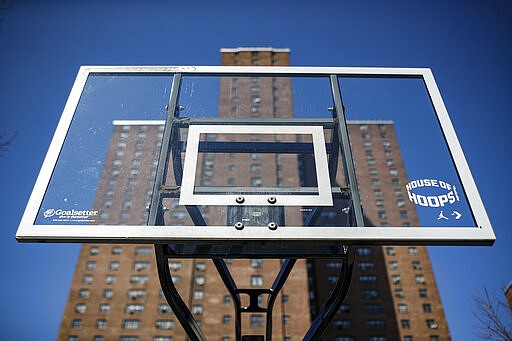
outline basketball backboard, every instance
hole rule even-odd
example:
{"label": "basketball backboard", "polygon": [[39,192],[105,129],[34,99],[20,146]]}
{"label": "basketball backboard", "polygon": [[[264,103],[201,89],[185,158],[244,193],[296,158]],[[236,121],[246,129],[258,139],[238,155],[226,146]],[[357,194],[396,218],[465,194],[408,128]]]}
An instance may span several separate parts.
{"label": "basketball backboard", "polygon": [[261,241],[316,243],[324,241],[348,244],[410,244],[491,245],[496,238],[431,71],[427,69],[291,67],[215,67],[197,66],[155,67],[81,67],[16,235],[19,241],[59,241],[136,243]]}

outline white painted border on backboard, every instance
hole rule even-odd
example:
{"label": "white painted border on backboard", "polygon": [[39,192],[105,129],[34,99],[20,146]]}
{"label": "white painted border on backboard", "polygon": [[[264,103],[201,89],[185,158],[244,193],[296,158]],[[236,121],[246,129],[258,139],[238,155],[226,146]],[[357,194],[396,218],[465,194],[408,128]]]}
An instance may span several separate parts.
{"label": "white painted border on backboard", "polygon": [[[383,68],[349,67],[269,67],[213,66],[83,66],[80,70],[74,84],[21,221],[16,236],[18,241],[64,241],[85,242],[89,241],[126,243],[135,242],[163,242],[171,240],[196,240],[227,241],[231,239],[244,240],[304,241],[337,240],[348,243],[363,244],[394,244],[465,245],[470,244],[491,245],[495,239],[494,232],[445,106],[430,68]],[[149,74],[173,74],[175,73],[190,75],[220,75],[251,74],[291,76],[325,76],[336,75],[340,77],[410,77],[423,79],[458,173],[477,226],[468,228],[452,227],[327,227],[303,227],[286,226],[273,231],[266,228],[246,228],[239,231],[230,226],[112,226],[90,225],[34,225],[42,201],[88,76],[92,74]]]}
{"label": "white painted border on backboard", "polygon": [[[181,185],[179,205],[236,205],[269,206],[268,199],[270,195],[276,199],[274,206],[329,206],[333,205],[323,130],[321,126],[275,126],[253,125],[249,126],[235,125],[194,125],[189,126],[187,137],[187,144],[183,169],[184,176]],[[293,195],[267,194],[263,195],[243,194],[244,202],[237,205],[236,198],[241,194],[213,194],[203,195],[194,193],[200,137],[201,134],[300,134],[312,136],[313,147],[318,189],[318,195]]]}

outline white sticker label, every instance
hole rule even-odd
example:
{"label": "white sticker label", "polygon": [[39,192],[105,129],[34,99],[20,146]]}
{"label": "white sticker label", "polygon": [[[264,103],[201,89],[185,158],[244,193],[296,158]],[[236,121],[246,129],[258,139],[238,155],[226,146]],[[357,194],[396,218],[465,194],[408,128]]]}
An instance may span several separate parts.
{"label": "white sticker label", "polygon": [[90,218],[98,215],[98,211],[84,210],[78,210],[72,209],[70,210],[56,209],[48,209],[43,212],[44,217],[47,219],[51,218],[53,222],[54,221],[65,222],[94,222],[95,220]]}

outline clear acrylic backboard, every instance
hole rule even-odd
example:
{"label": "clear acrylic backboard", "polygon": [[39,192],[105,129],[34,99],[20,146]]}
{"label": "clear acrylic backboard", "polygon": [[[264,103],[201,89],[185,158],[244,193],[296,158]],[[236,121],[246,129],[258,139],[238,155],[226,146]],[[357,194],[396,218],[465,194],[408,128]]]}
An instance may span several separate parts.
{"label": "clear acrylic backboard", "polygon": [[18,241],[135,242],[165,243],[170,241],[197,242],[263,241],[315,243],[325,241],[349,244],[408,244],[491,245],[496,238],[430,69],[289,67],[129,67],[81,67],[16,235]]}

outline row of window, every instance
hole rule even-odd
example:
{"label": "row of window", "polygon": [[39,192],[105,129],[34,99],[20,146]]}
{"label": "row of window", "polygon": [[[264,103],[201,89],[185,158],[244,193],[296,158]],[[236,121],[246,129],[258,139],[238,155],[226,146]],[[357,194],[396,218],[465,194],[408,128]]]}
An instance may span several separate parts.
{"label": "row of window", "polygon": [[[368,340],[371,341],[390,341],[387,336],[383,335],[378,335],[380,336],[370,336]],[[343,335],[345,336],[336,336],[333,341],[355,341],[356,339],[352,336],[347,336]],[[429,341],[438,341],[440,340],[439,336],[435,335],[431,335],[430,337],[429,335]],[[404,336],[403,341],[414,341],[414,337],[409,335],[405,335],[407,336]]]}
{"label": "row of window", "polygon": [[[125,304],[124,312],[128,314],[139,314],[144,312],[144,304],[133,303]],[[172,314],[173,312],[171,308],[168,304],[159,304],[157,307],[157,312],[164,314]],[[83,303],[79,303],[75,305],[75,312],[80,314],[84,314],[87,310],[87,304]],[[108,313],[111,309],[111,305],[107,303],[100,303],[98,310],[101,313]],[[195,306],[193,306],[192,312],[196,314],[202,314],[202,306],[199,306],[194,309]]]}
{"label": "row of window", "polygon": [[[147,270],[150,268],[150,262],[148,261],[134,261],[132,264],[132,270],[136,271]],[[110,261],[108,264],[108,270],[115,271],[119,269],[120,265],[119,261]],[[96,261],[88,261],[85,266],[86,270],[88,271],[92,271],[96,269],[97,265]]]}
{"label": "row of window", "polygon": [[[174,338],[171,336],[154,336],[152,341],[174,341]],[[120,336],[118,341],[139,341],[139,337],[137,336]],[[99,335],[95,335],[97,336],[93,336],[92,340],[95,341],[104,341],[106,337]],[[79,337],[74,335],[73,335],[68,337],[68,341],[79,341]]]}
{"label": "row of window", "polygon": [[[152,256],[153,254],[153,247],[147,246],[142,246],[144,247],[139,247],[135,248],[135,255],[138,256]],[[100,252],[100,247],[98,246],[91,246],[89,250],[90,255],[98,255]],[[115,246],[111,248],[111,254],[114,255],[120,255],[122,252],[122,247],[118,246]]]}
{"label": "row of window", "polygon": [[[161,319],[155,321],[155,328],[158,329],[169,330],[175,328],[175,321],[170,319]],[[139,329],[142,324],[141,320],[137,319],[124,319],[121,324],[122,329]],[[83,325],[83,321],[80,319],[74,319],[71,323],[71,329],[80,329]],[[107,329],[107,320],[103,319],[98,319],[96,322],[96,329]]]}
{"label": "row of window", "polygon": [[[385,329],[386,325],[386,321],[381,319],[370,319],[366,321],[366,325],[367,329]],[[333,321],[334,328],[344,330],[353,328],[352,324],[352,320],[342,319],[338,319]],[[437,329],[438,325],[434,319],[426,319],[425,322],[426,327],[430,329]],[[404,329],[410,329],[411,325],[410,320],[404,319],[401,322],[401,327]]]}

